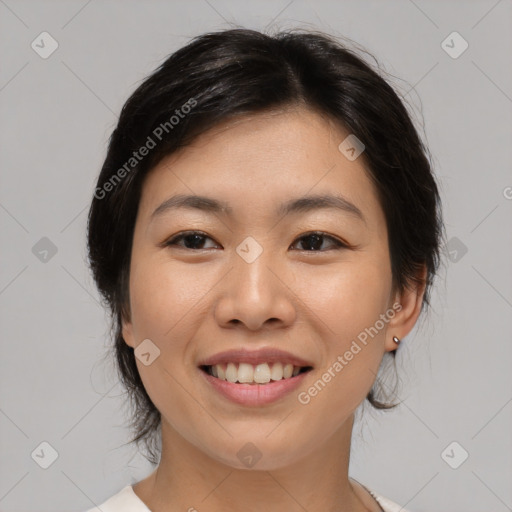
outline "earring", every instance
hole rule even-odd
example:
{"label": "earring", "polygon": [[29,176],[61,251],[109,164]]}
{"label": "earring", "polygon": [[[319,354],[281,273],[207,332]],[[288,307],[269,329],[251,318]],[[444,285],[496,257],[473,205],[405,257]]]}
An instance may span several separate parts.
{"label": "earring", "polygon": [[398,337],[394,336],[393,335],[393,340],[397,345],[399,344],[401,340]]}

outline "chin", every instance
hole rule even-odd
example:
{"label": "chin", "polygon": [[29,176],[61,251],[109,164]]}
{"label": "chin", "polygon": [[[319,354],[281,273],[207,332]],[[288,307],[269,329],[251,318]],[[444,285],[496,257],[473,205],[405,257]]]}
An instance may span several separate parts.
{"label": "chin", "polygon": [[209,450],[209,456],[230,468],[239,470],[266,471],[278,470],[298,463],[306,454],[304,448],[300,448],[301,442],[290,437],[287,438],[288,442],[284,442],[280,437],[270,440],[264,433],[260,437],[240,436],[230,440],[226,445],[221,446],[217,446],[213,449]]}

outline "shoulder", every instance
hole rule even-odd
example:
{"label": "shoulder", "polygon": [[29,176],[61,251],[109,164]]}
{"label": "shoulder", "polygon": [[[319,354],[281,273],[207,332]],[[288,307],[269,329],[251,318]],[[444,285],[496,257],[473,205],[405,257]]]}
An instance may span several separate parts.
{"label": "shoulder", "polygon": [[[86,512],[151,512],[150,510],[134,492],[132,486],[128,485],[100,505],[96,507],[87,510]],[[385,512],[408,512],[403,507],[371,490],[366,487],[366,488],[379,504]]]}
{"label": "shoulder", "polygon": [[88,512],[151,512],[135,493],[131,485],[128,485],[116,494],[112,496],[100,505],[85,511]]}
{"label": "shoulder", "polygon": [[367,489],[379,504],[385,512],[408,512],[406,509],[394,502],[389,499],[384,497],[373,491],[367,488]]}

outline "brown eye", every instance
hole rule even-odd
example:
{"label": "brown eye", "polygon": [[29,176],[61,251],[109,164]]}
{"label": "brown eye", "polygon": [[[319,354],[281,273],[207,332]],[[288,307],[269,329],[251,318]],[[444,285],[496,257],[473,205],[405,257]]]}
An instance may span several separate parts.
{"label": "brown eye", "polygon": [[207,249],[207,247],[204,247],[206,239],[213,240],[203,233],[198,231],[189,231],[187,232],[181,233],[165,242],[164,246],[175,246],[186,249],[194,250],[198,250]]}
{"label": "brown eye", "polygon": [[[324,252],[328,250],[333,250],[350,247],[347,244],[323,232],[312,232],[301,236],[297,240],[291,247],[295,245],[299,245],[299,250],[311,252]],[[189,231],[178,234],[164,243],[164,246],[172,247],[171,246],[192,250],[202,250],[212,248],[204,246],[207,240],[213,241],[213,239],[200,231]],[[324,245],[328,242],[326,249]]]}
{"label": "brown eye", "polygon": [[331,249],[321,249],[321,248],[326,240],[330,242],[331,248],[332,249],[348,248],[348,245],[333,237],[322,232],[313,232],[306,234],[297,239],[302,246],[301,250],[317,252],[323,252]]}

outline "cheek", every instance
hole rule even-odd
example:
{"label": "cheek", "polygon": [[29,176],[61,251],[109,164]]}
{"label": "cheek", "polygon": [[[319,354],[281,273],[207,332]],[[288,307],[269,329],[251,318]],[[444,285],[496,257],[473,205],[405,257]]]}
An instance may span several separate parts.
{"label": "cheek", "polygon": [[146,339],[150,339],[159,349],[159,356],[148,366],[136,358],[137,367],[145,389],[155,406],[172,425],[181,431],[186,430],[183,418],[187,418],[190,413],[191,402],[189,394],[183,392],[180,383],[185,381],[187,370],[183,364],[187,357],[188,342],[194,333],[195,325],[194,309],[204,294],[204,290],[197,284],[197,279],[192,279],[192,272],[186,273],[167,262],[157,261],[157,257],[140,258],[132,268],[130,279],[130,295],[133,331],[137,344]]}
{"label": "cheek", "polygon": [[155,336],[162,339],[172,338],[172,333],[175,326],[183,321],[200,303],[208,283],[198,271],[186,271],[175,262],[161,262],[148,258],[141,264],[135,267],[130,277],[130,298],[134,328],[139,336],[148,337]]}
{"label": "cheek", "polygon": [[160,411],[173,410],[180,414],[186,414],[188,394],[183,402],[179,383],[190,377],[189,373],[190,369],[186,366],[191,358],[191,346],[190,341],[195,335],[199,321],[198,316],[204,316],[204,298],[206,291],[214,285],[208,281],[208,277],[199,271],[187,271],[177,262],[162,261],[162,257],[149,255],[144,257],[140,256],[133,267],[130,279],[130,292],[133,332],[136,344],[148,338],[159,348],[159,356],[148,367],[137,359],[137,366],[146,391]]}
{"label": "cheek", "polygon": [[340,266],[336,271],[326,269],[325,275],[315,273],[315,286],[306,279],[302,281],[301,298],[321,321],[316,324],[321,326],[325,358],[318,376],[320,380],[313,388],[303,390],[307,395],[304,400],[311,399],[311,406],[320,414],[324,410],[334,406],[338,414],[333,414],[331,425],[333,429],[346,412],[355,409],[363,400],[372,386],[384,353],[384,345],[387,323],[382,321],[381,315],[386,313],[392,281],[390,267],[387,260],[360,257],[352,262]]}
{"label": "cheek", "polygon": [[350,339],[357,336],[361,331],[373,325],[386,310],[391,290],[391,271],[385,261],[364,261],[362,257],[360,263],[354,262],[339,265],[336,269],[328,268],[321,272],[317,268],[311,271],[310,276],[302,274],[301,279],[295,279],[295,286],[298,294],[304,302],[316,315],[322,321],[330,345],[342,349]]}

